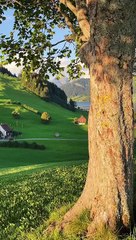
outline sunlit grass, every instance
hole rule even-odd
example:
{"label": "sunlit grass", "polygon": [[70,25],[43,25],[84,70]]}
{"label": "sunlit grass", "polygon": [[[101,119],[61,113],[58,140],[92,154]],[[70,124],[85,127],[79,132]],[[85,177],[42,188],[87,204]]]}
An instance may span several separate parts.
{"label": "sunlit grass", "polygon": [[[82,190],[84,184],[86,172],[86,165],[82,165],[74,167],[68,166],[69,167],[54,168],[43,171],[42,169],[38,172],[34,172],[29,175],[19,173],[12,178],[12,173],[9,178],[8,175],[0,179],[0,214],[1,218],[0,233],[0,239],[3,240],[9,239],[16,240],[26,240],[28,235],[30,240],[33,235],[34,230],[36,230],[36,236],[39,235],[39,240],[41,240],[41,236],[42,230],[37,230],[37,226],[43,229],[43,223],[45,227],[50,223],[48,222],[46,223],[47,219],[50,219],[50,222],[63,216],[65,212],[68,208],[64,207],[72,203],[74,203]],[[64,206],[61,210],[61,215],[57,210],[58,214],[52,214],[53,210],[62,207],[60,206]],[[78,183],[76,188],[73,186]],[[50,213],[52,218],[49,218]]]}
{"label": "sunlit grass", "polygon": [[[26,149],[12,148],[13,149],[5,148],[1,148],[0,165],[0,171],[1,177],[5,175],[7,176],[12,175],[19,173],[26,173],[39,170],[39,169],[57,166],[61,166],[74,163],[78,164],[82,162],[86,162],[88,160],[87,131],[87,125],[83,126],[78,126],[73,123],[73,118],[80,116],[83,112],[72,112],[68,110],[63,108],[56,104],[51,102],[45,102],[35,95],[31,93],[24,90],[20,84],[20,80],[16,78],[9,77],[5,75],[0,74],[0,83],[6,86],[0,90],[3,95],[0,100],[0,123],[6,123],[14,130],[23,133],[16,138],[19,139],[28,139],[27,141],[32,138],[54,138],[56,132],[60,132],[60,138],[67,139],[79,139],[79,141],[41,141],[46,146],[46,150],[42,151]],[[20,102],[22,104],[26,104],[42,113],[42,112],[47,111],[51,115],[52,119],[50,124],[46,125],[41,123],[40,115],[38,115],[23,108],[22,105],[17,105],[16,102]],[[14,119],[12,115],[12,111],[16,109],[19,106],[20,115],[20,119]],[[37,142],[39,140],[33,140]]]}
{"label": "sunlit grass", "polygon": [[[29,175],[35,172],[40,172],[41,170],[45,170],[49,168],[54,168],[59,167],[79,165],[83,163],[83,160],[79,160],[75,161],[69,161],[65,162],[65,161],[57,163],[59,162],[56,162],[48,163],[33,165],[25,166],[10,168],[6,168],[6,169],[4,168],[0,170],[0,177],[13,178],[16,176],[26,175]],[[88,161],[84,161],[85,163]],[[21,175],[20,174],[21,172]]]}

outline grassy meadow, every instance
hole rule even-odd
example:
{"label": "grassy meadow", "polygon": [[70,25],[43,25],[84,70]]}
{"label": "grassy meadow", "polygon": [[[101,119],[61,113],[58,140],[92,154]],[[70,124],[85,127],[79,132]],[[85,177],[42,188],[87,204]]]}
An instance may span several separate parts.
{"label": "grassy meadow", "polygon": [[[79,111],[73,112],[63,108],[56,104],[51,102],[46,102],[42,100],[37,96],[27,91],[22,88],[18,79],[9,77],[1,74],[0,77],[0,123],[6,123],[10,126],[16,131],[23,133],[15,139],[25,139],[28,141],[36,141],[37,143],[45,145],[46,149],[43,151],[38,150],[11,148],[13,149],[1,148],[0,169],[0,175],[4,175],[4,171],[12,172],[12,169],[9,168],[13,168],[15,173],[15,168],[19,169],[20,168],[23,172],[23,166],[26,171],[26,169],[39,168],[39,166],[46,167],[48,164],[57,166],[68,164],[68,162],[73,162],[78,164],[78,162],[87,161],[88,157],[87,142],[87,125],[83,126],[78,126],[73,123],[74,118],[79,116],[84,113]],[[22,105],[17,105],[16,102],[20,102],[21,104],[25,104],[41,112],[47,111],[50,115],[52,119],[50,124],[42,124],[41,120],[39,115],[32,112],[23,108]],[[20,115],[20,119],[14,119],[11,113],[17,108],[19,108]],[[60,139],[63,140],[54,139],[56,131],[60,133]],[[45,140],[42,138],[47,138],[50,140]],[[83,114],[87,116],[87,112]]]}
{"label": "grassy meadow", "polygon": [[[0,236],[0,240],[85,240],[85,234],[88,222],[90,221],[87,211],[75,221],[67,233],[62,235],[55,231],[48,237],[43,232],[49,224],[55,221],[60,221],[65,212],[73,205],[81,193],[84,185],[87,171],[88,150],[87,143],[87,126],[77,126],[73,124],[73,119],[84,113],[79,111],[72,112],[50,102],[45,102],[36,96],[26,91],[22,88],[18,79],[0,75],[0,122],[7,123],[16,131],[21,131],[22,135],[17,139],[27,139],[27,141],[32,142],[31,138],[35,138],[37,143],[46,145],[46,150],[37,150],[17,148],[5,148],[1,147],[0,152]],[[46,111],[51,115],[52,119],[50,124],[46,125],[42,124],[40,120],[40,116],[20,107],[21,118],[17,120],[13,118],[11,113],[17,106],[14,104],[5,104],[8,100],[21,102],[21,104],[26,104],[41,112]],[[115,235],[105,230],[102,235],[98,235],[92,240],[115,240],[119,239],[132,240],[136,239],[135,232],[128,236],[119,238]],[[60,132],[60,139],[54,139],[55,132]],[[49,138],[49,140],[41,139],[43,138]]]}
{"label": "grassy meadow", "polygon": [[[27,92],[20,86],[20,82],[18,79],[9,77],[0,74],[0,110],[1,114],[0,121],[8,123],[14,129],[22,131],[22,138],[43,137],[53,137],[56,131],[60,133],[63,138],[83,138],[81,137],[87,138],[87,126],[83,126],[77,127],[73,124],[73,119],[81,115],[83,113],[79,111],[75,113],[65,109],[54,103],[46,102],[42,100],[34,94]],[[41,112],[47,111],[50,115],[52,119],[52,123],[47,126],[41,124],[39,115],[33,113],[25,109],[14,104],[10,104],[4,105],[4,102],[8,101],[8,100],[20,102],[22,104],[26,104]],[[20,107],[21,118],[18,120],[13,119],[11,113],[16,107]]]}
{"label": "grassy meadow", "polygon": [[[47,219],[52,210],[66,204],[72,203],[78,196],[81,191],[85,178],[86,168],[81,165],[87,162],[88,158],[87,135],[87,125],[83,126],[74,125],[73,121],[75,117],[79,117],[84,112],[80,111],[73,112],[63,108],[54,103],[43,101],[37,96],[23,89],[18,79],[9,77],[1,74],[0,77],[0,123],[6,123],[16,131],[23,133],[16,138],[21,140],[25,139],[30,142],[34,141],[38,143],[46,146],[46,150],[37,150],[17,148],[8,148],[1,147],[0,164],[0,240],[11,239],[26,239],[25,232],[37,227]],[[50,115],[52,119],[50,124],[42,124],[39,115],[23,108],[21,104],[25,104],[41,112],[47,111]],[[11,112],[17,108],[18,108],[20,113],[20,119],[14,119]],[[55,133],[60,132],[60,138],[55,140]],[[79,182],[76,190],[74,187],[75,182]],[[83,114],[87,117],[87,112]],[[19,101],[21,105],[16,104]]]}

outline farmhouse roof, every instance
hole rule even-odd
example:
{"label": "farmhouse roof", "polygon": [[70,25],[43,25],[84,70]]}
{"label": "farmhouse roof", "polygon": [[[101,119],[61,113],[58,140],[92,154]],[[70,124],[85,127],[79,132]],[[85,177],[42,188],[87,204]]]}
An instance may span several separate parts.
{"label": "farmhouse roof", "polygon": [[1,127],[7,132],[11,132],[13,130],[6,124],[0,124]]}
{"label": "farmhouse roof", "polygon": [[77,119],[78,123],[86,123],[86,119],[83,115]]}

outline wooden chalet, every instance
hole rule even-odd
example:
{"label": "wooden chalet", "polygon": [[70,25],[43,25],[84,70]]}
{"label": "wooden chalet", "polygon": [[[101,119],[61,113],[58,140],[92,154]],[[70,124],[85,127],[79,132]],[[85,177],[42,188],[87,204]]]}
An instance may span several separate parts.
{"label": "wooden chalet", "polygon": [[80,117],[75,119],[75,124],[81,125],[85,125],[87,121],[87,120],[83,115],[81,116]]}
{"label": "wooden chalet", "polygon": [[0,124],[0,137],[3,138],[8,138],[12,137],[13,134],[13,130],[6,124]]}

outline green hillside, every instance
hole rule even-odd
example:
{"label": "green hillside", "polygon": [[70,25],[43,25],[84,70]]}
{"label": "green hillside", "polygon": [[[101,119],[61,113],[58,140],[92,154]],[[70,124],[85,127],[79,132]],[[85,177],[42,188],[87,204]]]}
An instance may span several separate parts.
{"label": "green hillside", "polygon": [[[72,112],[61,107],[53,103],[45,102],[36,96],[27,92],[21,87],[18,79],[0,75],[0,121],[7,123],[13,127],[17,131],[21,131],[22,135],[17,138],[31,142],[31,138],[37,138],[36,142],[46,146],[45,150],[39,150],[12,148],[1,148],[0,167],[0,215],[1,219],[0,232],[0,240],[35,240],[50,239],[43,236],[43,232],[52,221],[60,219],[71,205],[75,202],[81,193],[85,182],[87,167],[86,163],[88,158],[87,141],[87,126],[78,126],[73,124],[73,119],[84,113],[80,111],[76,112]],[[52,118],[50,125],[43,125],[40,120],[40,115],[34,113],[22,107],[23,103],[24,104],[41,112],[48,111]],[[74,227],[82,233],[76,237],[76,233],[67,237],[63,237],[60,239],[70,240],[80,240],[82,236],[84,240],[84,228],[82,229],[79,220]],[[14,119],[11,113],[16,107],[20,107],[20,111],[21,115],[20,119]],[[54,139],[54,132],[60,132],[60,139]],[[85,215],[83,219],[84,226],[87,227],[87,215]],[[53,239],[59,239],[55,233]],[[53,211],[62,207],[61,209],[54,212]],[[18,101],[22,105],[17,105]],[[49,138],[45,141],[43,138]],[[131,237],[127,237],[126,239],[131,239]],[[134,150],[134,156],[136,154]]]}
{"label": "green hillside", "polygon": [[[68,162],[75,163],[79,163],[88,159],[87,142],[87,126],[78,126],[73,124],[74,118],[79,116],[83,114],[87,116],[87,114],[80,111],[73,112],[66,109],[54,103],[50,102],[45,102],[35,95],[27,91],[21,87],[20,82],[17,78],[8,77],[7,75],[0,74],[0,123],[6,123],[12,127],[16,131],[22,132],[22,134],[16,138],[21,139],[25,139],[28,141],[33,141],[38,142],[46,146],[46,150],[42,151],[38,150],[10,148],[10,149],[5,148],[1,148],[1,152],[0,165],[1,170],[0,172],[2,175],[8,172],[12,172],[12,167],[15,172],[36,168],[47,166],[50,162],[50,166],[55,165],[57,166],[62,164],[63,165],[68,164]],[[23,104],[35,109],[42,113],[45,111],[49,113],[52,119],[50,123],[46,125],[41,123],[40,115],[32,112],[22,107]],[[17,108],[19,108],[20,114],[20,119],[14,119],[11,113]],[[56,131],[60,133],[60,139],[54,139]],[[48,138],[48,140],[44,140],[43,138]],[[16,104],[19,102],[21,105]]]}

